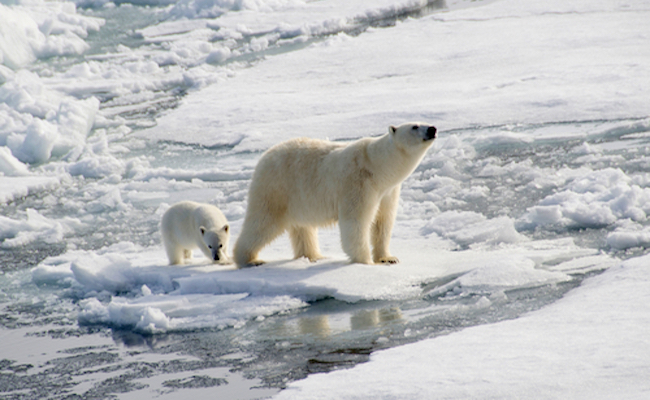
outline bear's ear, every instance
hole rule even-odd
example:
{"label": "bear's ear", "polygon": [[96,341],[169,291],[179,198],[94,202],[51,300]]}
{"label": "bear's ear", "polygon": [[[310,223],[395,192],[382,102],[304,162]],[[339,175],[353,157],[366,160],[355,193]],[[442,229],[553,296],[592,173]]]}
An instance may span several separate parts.
{"label": "bear's ear", "polygon": [[391,125],[390,127],[389,125],[389,133],[394,134],[395,134],[395,133],[397,129],[397,127]]}
{"label": "bear's ear", "polygon": [[202,225],[200,228],[201,235],[204,235],[206,230]]}
{"label": "bear's ear", "polygon": [[229,231],[229,225],[226,224],[222,229],[225,233],[228,233]]}

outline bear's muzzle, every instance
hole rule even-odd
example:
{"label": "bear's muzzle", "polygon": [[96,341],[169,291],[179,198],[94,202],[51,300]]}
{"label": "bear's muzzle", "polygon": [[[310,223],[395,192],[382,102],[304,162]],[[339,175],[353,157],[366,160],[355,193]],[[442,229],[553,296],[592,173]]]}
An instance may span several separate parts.
{"label": "bear's muzzle", "polygon": [[436,137],[437,129],[433,126],[429,126],[431,127],[428,127],[426,132],[424,136],[424,141],[427,141],[435,139]]}

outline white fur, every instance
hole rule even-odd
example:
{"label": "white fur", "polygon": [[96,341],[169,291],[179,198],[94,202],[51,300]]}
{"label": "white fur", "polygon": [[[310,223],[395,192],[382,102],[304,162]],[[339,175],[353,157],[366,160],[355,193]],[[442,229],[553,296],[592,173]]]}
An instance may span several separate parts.
{"label": "white fur", "polygon": [[161,225],[162,240],[168,256],[170,264],[183,264],[192,258],[192,250],[198,247],[204,255],[215,263],[225,264],[230,263],[227,253],[229,238],[229,225],[223,213],[216,206],[188,201],[183,201],[172,206],[163,215]]}
{"label": "white fur", "polygon": [[305,257],[312,261],[321,258],[317,237],[317,227],[330,225],[338,221],[343,249],[353,263],[397,263],[399,261],[389,253],[389,243],[399,198],[401,182],[410,175],[420,162],[435,137],[435,128],[426,124],[410,123],[388,128],[390,132],[378,138],[363,138],[347,145],[306,138],[293,139],[274,146],[263,154],[254,172],[249,192],[247,213],[241,233],[235,246],[234,257],[238,267],[259,265],[263,263],[258,257],[259,250],[285,231],[289,230],[295,258]]}

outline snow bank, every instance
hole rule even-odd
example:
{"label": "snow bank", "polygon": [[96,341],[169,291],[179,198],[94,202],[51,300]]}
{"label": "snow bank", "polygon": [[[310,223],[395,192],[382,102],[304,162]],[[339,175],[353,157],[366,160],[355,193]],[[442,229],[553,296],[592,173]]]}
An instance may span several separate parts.
{"label": "snow bank", "polygon": [[647,361],[650,356],[650,347],[647,340],[647,327],[650,323],[650,255],[626,261],[584,282],[582,286],[568,293],[563,299],[538,311],[514,320],[468,328],[460,332],[374,353],[368,363],[358,365],[352,369],[313,375],[304,380],[293,383],[273,399],[356,399],[363,398],[386,399],[441,398],[449,399],[492,398],[512,399],[533,396],[540,399],[570,398],[579,399],[606,398],[641,398],[650,390]]}

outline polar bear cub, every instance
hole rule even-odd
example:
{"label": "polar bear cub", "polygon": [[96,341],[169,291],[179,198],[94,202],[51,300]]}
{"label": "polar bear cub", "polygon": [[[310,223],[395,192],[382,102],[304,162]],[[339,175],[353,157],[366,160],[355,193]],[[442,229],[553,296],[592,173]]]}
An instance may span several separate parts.
{"label": "polar bear cub", "polygon": [[397,127],[390,126],[387,134],[380,137],[363,138],[349,144],[344,144],[305,138],[294,139],[275,145],[264,153],[255,169],[249,191],[246,217],[234,250],[234,258],[239,268],[263,264],[258,258],[259,251],[284,231],[289,232],[295,258],[305,257],[312,261],[322,258],[317,241],[317,227],[330,225],[338,221],[343,249],[353,263],[397,263],[398,259],[389,253],[389,242],[398,204],[401,184],[416,168],[436,137],[436,127],[422,123],[407,123]]}
{"label": "polar bear cub", "polygon": [[222,212],[214,205],[198,203],[191,201],[183,201],[172,206],[162,215],[161,230],[162,239],[170,264],[183,264],[192,258],[192,250],[198,247],[206,257],[216,263],[225,264],[230,263],[227,253],[230,233],[228,223]]}

